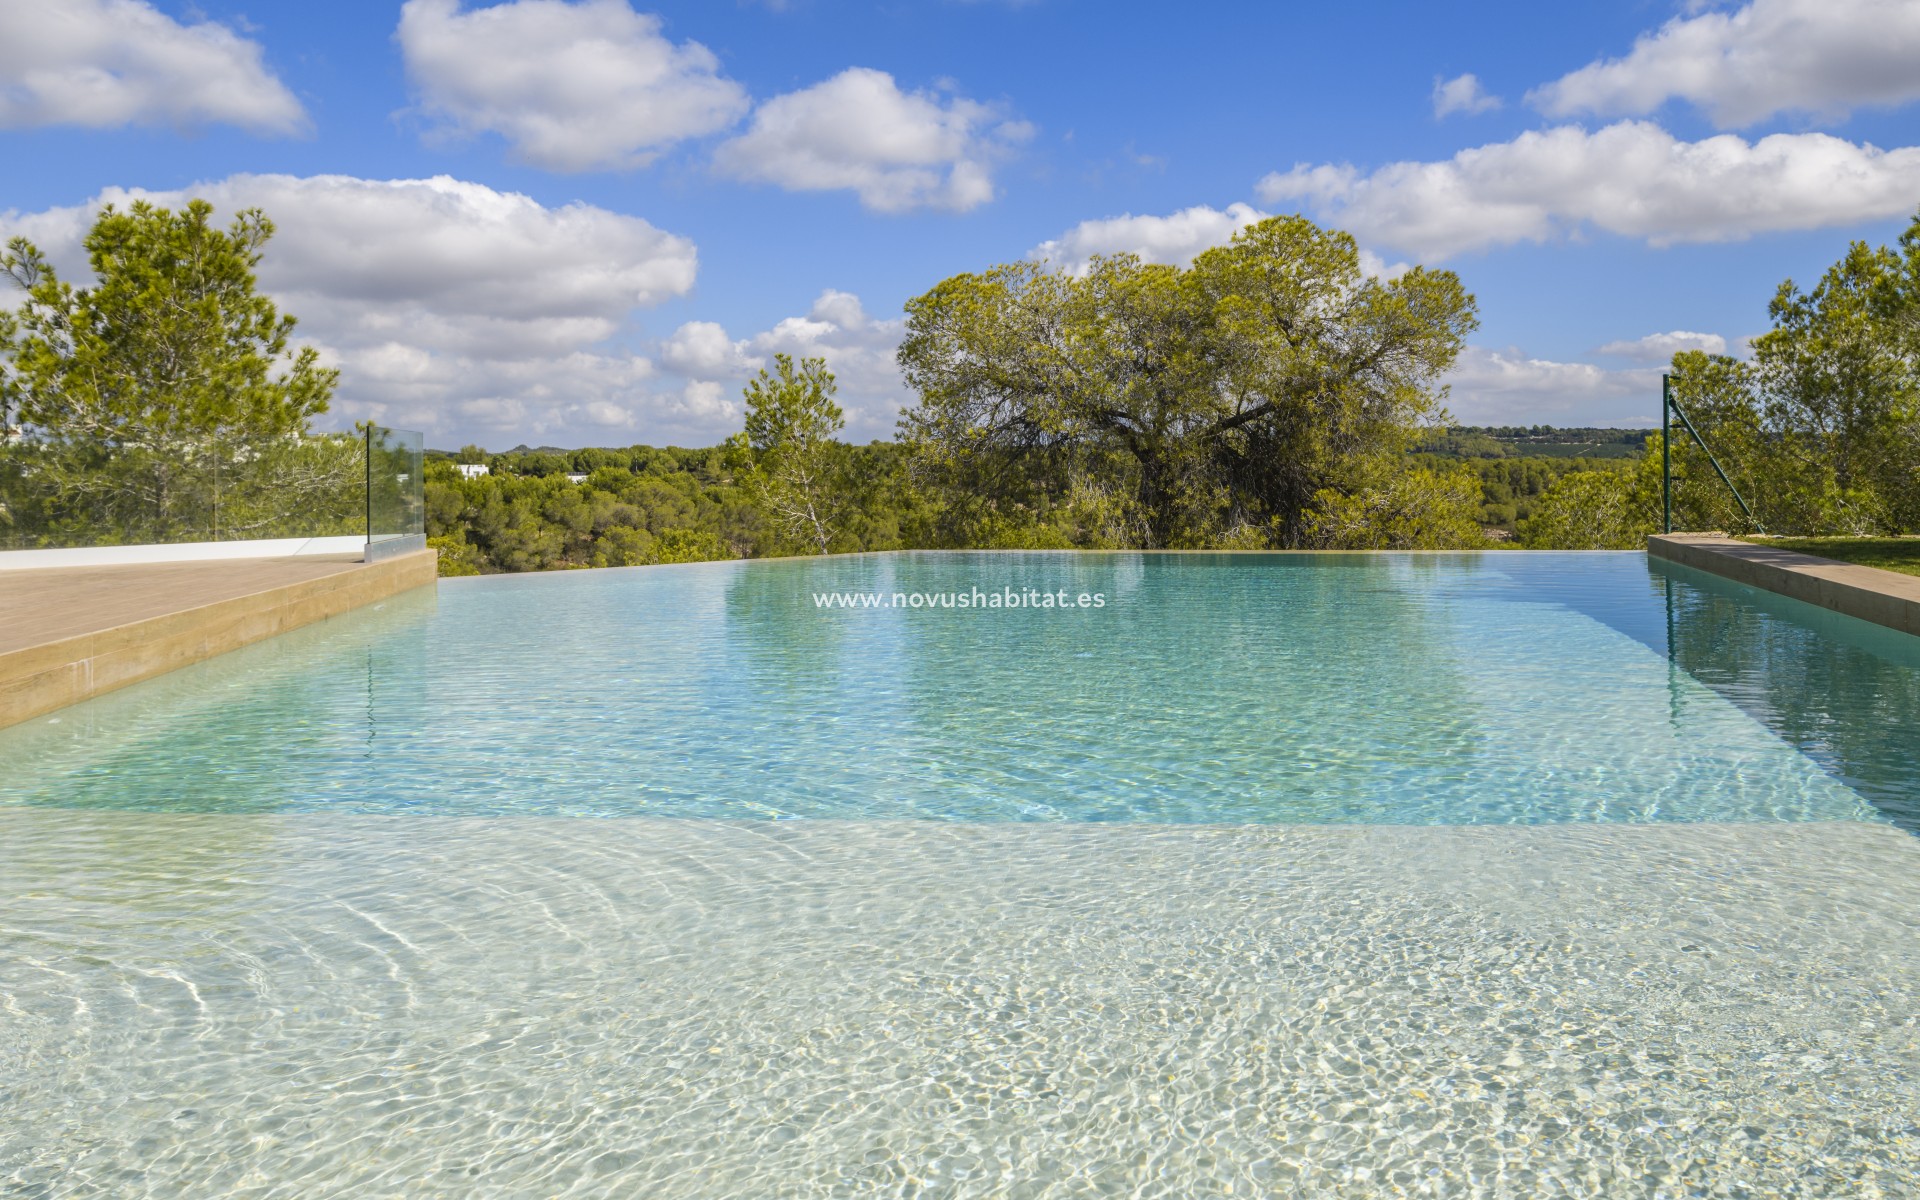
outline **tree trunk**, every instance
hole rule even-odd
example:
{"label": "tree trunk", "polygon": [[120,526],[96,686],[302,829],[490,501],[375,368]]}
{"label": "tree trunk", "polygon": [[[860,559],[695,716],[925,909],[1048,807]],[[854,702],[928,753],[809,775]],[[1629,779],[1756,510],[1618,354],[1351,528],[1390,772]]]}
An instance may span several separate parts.
{"label": "tree trunk", "polygon": [[1148,549],[1165,549],[1169,536],[1171,523],[1170,500],[1168,493],[1167,468],[1163,455],[1154,449],[1135,448],[1134,452],[1141,472],[1136,495],[1145,517]]}

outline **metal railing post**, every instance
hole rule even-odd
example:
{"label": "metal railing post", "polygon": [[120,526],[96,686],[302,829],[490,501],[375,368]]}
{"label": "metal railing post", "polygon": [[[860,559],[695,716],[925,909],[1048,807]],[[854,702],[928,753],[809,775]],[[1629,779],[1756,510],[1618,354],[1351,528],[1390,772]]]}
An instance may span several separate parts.
{"label": "metal railing post", "polygon": [[1670,444],[1671,374],[1662,373],[1662,414],[1663,532],[1668,534],[1672,533],[1672,489]]}

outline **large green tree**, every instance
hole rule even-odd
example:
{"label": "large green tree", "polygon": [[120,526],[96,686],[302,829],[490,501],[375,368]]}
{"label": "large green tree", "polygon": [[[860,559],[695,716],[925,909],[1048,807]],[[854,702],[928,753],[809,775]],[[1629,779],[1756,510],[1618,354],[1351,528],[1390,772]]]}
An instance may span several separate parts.
{"label": "large green tree", "polygon": [[834,539],[845,494],[840,448],[833,437],[845,425],[843,412],[833,399],[837,382],[822,358],[807,358],[797,365],[789,354],[776,354],[774,370],[761,369],[742,391],[746,405],[745,428],[730,444],[732,459],[740,471],[740,480],[785,535],[824,555]]}
{"label": "large green tree", "polygon": [[1418,464],[1386,472],[1377,484],[1347,492],[1328,490],[1316,497],[1315,509],[1307,523],[1306,543],[1317,548],[1398,550],[1476,548],[1490,544],[1477,519],[1484,492],[1475,471],[1464,466],[1438,469]]}
{"label": "large green tree", "polygon": [[1647,536],[1660,530],[1660,445],[1657,434],[1640,460],[1617,467],[1564,473],[1534,502],[1527,516],[1516,523],[1515,538],[1523,549],[1644,549]]}
{"label": "large green tree", "polygon": [[951,278],[909,303],[899,362],[920,400],[903,414],[901,429],[920,477],[944,503],[945,537],[956,544],[999,539],[1009,527],[1050,518],[1070,526],[1074,543],[1188,546],[1223,542],[1299,546],[1315,537],[1314,515],[1330,500],[1379,488],[1385,464],[1400,462],[1418,426],[1441,416],[1442,377],[1476,323],[1474,302],[1451,272],[1414,269],[1391,281],[1365,274],[1353,239],[1296,216],[1257,223],[1183,269],[1123,255],[1096,259],[1082,275],[1027,261]]}
{"label": "large green tree", "polygon": [[1920,224],[1918,217],[1894,249],[1855,242],[1809,291],[1784,281],[1769,306],[1774,328],[1754,341],[1751,360],[1684,352],[1673,363],[1675,395],[1705,435],[1716,456],[1754,510],[1756,521],[1747,519],[1691,441],[1675,436],[1674,455],[1684,486],[1676,486],[1676,522],[1690,528],[1764,529],[1775,533],[1899,533],[1920,529]]}
{"label": "large green tree", "polygon": [[178,212],[145,202],[101,211],[84,241],[94,284],[80,288],[62,278],[40,249],[23,237],[9,242],[0,269],[24,294],[24,303],[0,329],[5,389],[25,440],[10,452],[16,463],[14,509],[33,509],[46,536],[80,540],[170,540],[268,533],[295,522],[316,533],[315,522],[350,516],[355,462],[350,442],[303,439],[311,419],[326,411],[338,374],[321,366],[313,348],[290,348],[295,322],[256,290],[255,271],[274,226],[259,210],[242,211],[223,229],[212,224],[212,206],[197,199]]}

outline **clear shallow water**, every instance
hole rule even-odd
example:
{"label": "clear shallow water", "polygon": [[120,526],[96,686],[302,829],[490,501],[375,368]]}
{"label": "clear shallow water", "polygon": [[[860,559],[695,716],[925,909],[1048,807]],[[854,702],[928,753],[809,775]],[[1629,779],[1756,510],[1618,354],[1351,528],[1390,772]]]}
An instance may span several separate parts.
{"label": "clear shallow water", "polygon": [[[1920,1196],[1919,655],[1910,639],[1628,554],[1338,557],[921,555],[464,581],[260,645],[0,735],[0,1197],[481,1197]],[[1103,590],[1110,605],[1094,612],[818,612],[812,590]]]}
{"label": "clear shallow water", "polygon": [[399,818],[309,814],[229,817],[13,810],[0,820],[0,1195],[33,1197],[1166,1197],[1904,1197],[1920,1194],[1919,842],[1886,824],[1222,827],[1147,824]]}
{"label": "clear shallow water", "polygon": [[[438,814],[1417,824],[1858,819],[1920,812],[1920,660],[1902,637],[1854,622],[1824,631],[1694,575],[1651,574],[1643,555],[1283,556],[927,554],[444,581],[439,592],[306,630],[0,735],[0,803],[200,812],[331,811]],[[1088,610],[820,610],[811,597],[823,592],[968,592],[976,588],[1103,594],[1107,606]]]}

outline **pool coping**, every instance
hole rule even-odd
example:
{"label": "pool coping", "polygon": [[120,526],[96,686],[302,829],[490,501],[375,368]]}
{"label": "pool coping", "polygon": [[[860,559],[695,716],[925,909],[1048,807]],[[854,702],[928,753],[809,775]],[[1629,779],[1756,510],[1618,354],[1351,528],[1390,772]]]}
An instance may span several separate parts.
{"label": "pool coping", "polygon": [[1691,567],[1915,636],[1920,636],[1920,577],[1735,539],[1719,533],[1649,535],[1647,552],[1649,556]]}
{"label": "pool coping", "polygon": [[[0,728],[14,725],[147,679],[385,599],[403,591],[436,584],[438,551],[426,550],[372,562],[343,562],[339,570],[262,588],[251,587],[228,596],[121,623],[110,624],[0,653]],[[86,568],[88,575],[75,583],[77,587],[140,587],[140,566]]]}

